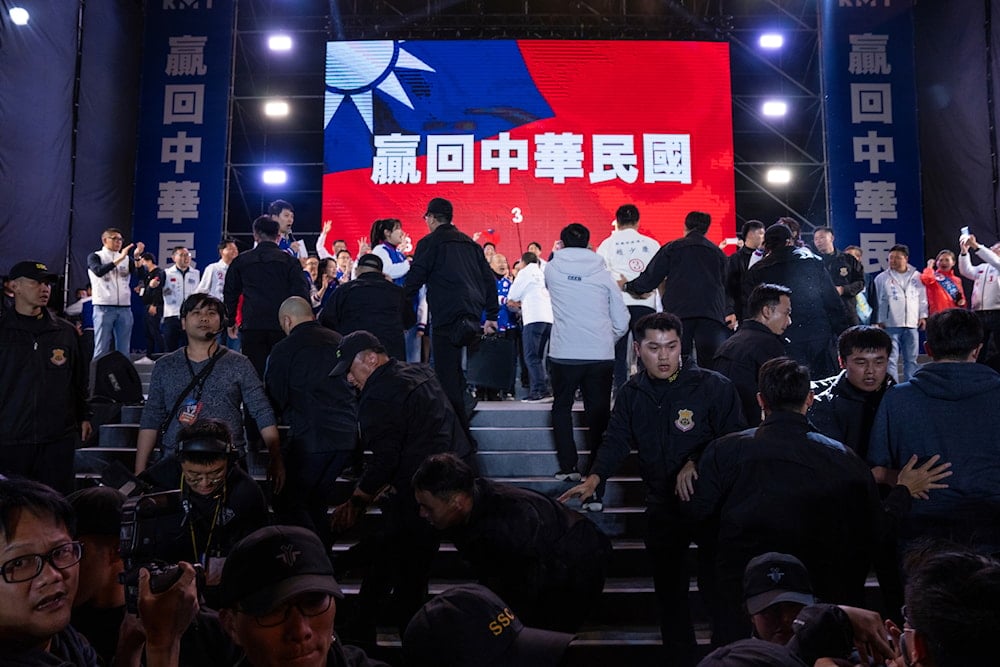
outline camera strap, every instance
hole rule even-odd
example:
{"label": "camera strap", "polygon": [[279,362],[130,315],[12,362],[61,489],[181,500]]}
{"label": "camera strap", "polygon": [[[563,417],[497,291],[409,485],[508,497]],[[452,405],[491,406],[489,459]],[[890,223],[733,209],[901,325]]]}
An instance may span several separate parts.
{"label": "camera strap", "polygon": [[[218,359],[227,352],[227,348],[220,346],[218,350],[212,355],[204,368],[194,376],[187,386],[180,392],[171,410],[161,424],[159,430],[160,440],[164,437],[172,421],[177,414],[179,409],[187,395],[196,387],[201,388],[204,384]],[[187,354],[185,349],[185,359]],[[200,399],[200,389],[198,393]]]}

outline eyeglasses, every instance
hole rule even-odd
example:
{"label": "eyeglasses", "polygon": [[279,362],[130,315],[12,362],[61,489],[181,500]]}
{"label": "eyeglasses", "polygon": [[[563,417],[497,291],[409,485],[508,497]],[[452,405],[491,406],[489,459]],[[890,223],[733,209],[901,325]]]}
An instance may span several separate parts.
{"label": "eyeglasses", "polygon": [[186,483],[190,485],[195,485],[203,483],[207,483],[211,485],[219,484],[225,478],[226,470],[216,471],[208,473],[183,473],[184,478]]}
{"label": "eyeglasses", "polygon": [[284,605],[264,614],[247,614],[254,616],[256,623],[261,627],[274,627],[280,625],[286,621],[292,608],[297,608],[303,617],[314,617],[323,614],[331,607],[332,597],[329,593],[314,592],[304,594],[298,597],[296,601]]}
{"label": "eyeglasses", "polygon": [[122,236],[114,236],[112,237],[108,237],[109,240],[113,241],[120,242],[124,240]]}
{"label": "eyeglasses", "polygon": [[56,547],[46,554],[28,554],[8,560],[0,568],[3,579],[8,583],[18,583],[28,581],[35,578],[41,573],[46,561],[57,569],[62,570],[77,564],[82,559],[83,547],[80,542],[69,542]]}

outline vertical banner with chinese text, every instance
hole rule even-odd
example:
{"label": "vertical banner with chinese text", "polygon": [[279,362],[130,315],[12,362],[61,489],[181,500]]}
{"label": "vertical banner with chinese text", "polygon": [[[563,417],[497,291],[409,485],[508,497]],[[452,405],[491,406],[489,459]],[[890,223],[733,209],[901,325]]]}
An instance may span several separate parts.
{"label": "vertical banner with chinese text", "polygon": [[822,0],[821,31],[823,85],[825,99],[830,217],[839,247],[855,243],[863,248],[865,271],[871,273],[887,268],[889,247],[902,243],[910,247],[910,264],[922,267],[923,235],[919,162],[912,0]]}
{"label": "vertical banner with chinese text", "polygon": [[147,2],[134,217],[133,240],[141,240],[165,267],[172,247],[181,245],[189,248],[196,262],[203,266],[215,260],[224,217],[225,175],[234,6],[234,0],[151,0]]}

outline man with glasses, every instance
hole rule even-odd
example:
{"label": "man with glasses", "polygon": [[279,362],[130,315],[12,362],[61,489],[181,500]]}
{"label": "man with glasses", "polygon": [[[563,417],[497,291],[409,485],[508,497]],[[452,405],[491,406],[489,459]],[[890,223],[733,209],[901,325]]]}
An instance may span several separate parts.
{"label": "man with glasses", "polygon": [[129,355],[132,324],[130,275],[136,271],[136,265],[146,248],[141,241],[123,246],[124,240],[122,232],[116,228],[108,228],[102,234],[102,248],[88,256],[88,273],[93,293],[95,341],[94,358],[99,357],[112,349],[112,339],[115,349],[125,355]]}
{"label": "man with glasses", "polygon": [[234,547],[222,574],[220,619],[226,631],[245,653],[245,664],[253,666],[294,664],[303,667],[333,666],[376,667],[386,663],[370,660],[359,648],[342,645],[334,633],[334,622],[337,610],[336,599],[343,596],[322,543],[312,532],[300,527],[274,526],[257,530]]}
{"label": "man with glasses", "polygon": [[189,250],[181,245],[173,250],[172,256],[173,264],[164,271],[164,280],[162,289],[163,299],[163,314],[162,333],[166,352],[171,352],[187,344],[187,337],[180,321],[180,309],[186,298],[199,291],[200,275],[199,269],[191,268],[191,255]]}
{"label": "man with glasses", "polygon": [[54,490],[31,480],[0,478],[0,611],[0,659],[4,664],[27,665],[70,664],[80,666],[97,665],[97,657],[90,645],[70,626],[72,604],[77,591],[82,547],[70,537],[74,530],[73,512],[68,502]]}
{"label": "man with glasses", "polygon": [[258,527],[269,523],[266,501],[257,483],[230,460],[235,451],[229,429],[220,419],[201,419],[181,431],[178,436],[176,456],[166,458],[143,473],[143,479],[156,489],[162,491],[180,489],[183,496],[184,518],[172,534],[163,536],[164,550],[156,556],[168,562],[184,561],[203,564],[210,587],[219,582],[224,561],[234,544]]}

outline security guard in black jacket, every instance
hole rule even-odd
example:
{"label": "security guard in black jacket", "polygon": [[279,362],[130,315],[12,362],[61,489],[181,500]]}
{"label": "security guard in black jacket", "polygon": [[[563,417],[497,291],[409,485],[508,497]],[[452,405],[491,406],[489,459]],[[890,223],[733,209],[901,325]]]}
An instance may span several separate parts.
{"label": "security guard in black jacket", "polygon": [[236,257],[228,268],[224,288],[224,301],[230,324],[237,321],[237,309],[241,309],[242,352],[253,364],[259,376],[263,378],[266,359],[274,345],[285,336],[278,323],[278,310],[282,302],[291,295],[309,299],[309,291],[300,263],[277,246],[278,223],[268,216],[260,216],[253,222],[253,231],[257,246],[251,250]]}
{"label": "security guard in black jacket", "polygon": [[[419,241],[404,285],[408,298],[414,298],[422,285],[426,284],[431,327],[431,341],[436,372],[443,388],[468,434],[468,419],[464,406],[465,379],[462,367],[462,351],[481,333],[496,332],[499,307],[495,277],[484,256],[482,247],[452,224],[453,206],[447,199],[435,198],[429,202],[424,218],[431,232]],[[485,310],[485,324],[479,325]]]}
{"label": "security guard in black jacket", "polygon": [[411,299],[407,299],[403,288],[386,279],[381,257],[369,253],[358,258],[355,279],[338,286],[324,307],[320,317],[320,324],[345,336],[357,330],[368,330],[377,336],[391,357],[402,360],[406,359],[404,331],[416,324],[416,316]]}
{"label": "security guard in black jacket", "polygon": [[264,380],[267,393],[277,412],[290,429],[282,449],[287,481],[282,492],[274,498],[274,508],[278,516],[278,523],[303,526],[316,532],[327,547],[333,545],[327,517],[328,506],[332,503],[338,477],[351,460],[357,441],[357,398],[343,376],[331,377],[330,372],[337,363],[336,350],[342,339],[341,335],[322,326],[315,320],[310,303],[301,297],[289,297],[282,304],[277,315],[286,337],[275,345],[268,359]]}
{"label": "security guard in black jacket", "polygon": [[462,558],[471,564],[480,582],[501,597],[527,625],[553,631],[576,632],[596,604],[604,585],[606,568],[611,554],[610,540],[592,521],[541,493],[476,477],[469,466],[452,454],[438,454],[427,458],[413,476],[413,486],[421,514],[432,526],[451,538]]}
{"label": "security guard in black jacket", "polygon": [[950,475],[947,464],[936,466],[936,456],[917,469],[913,460],[899,474],[899,484],[883,505],[868,465],[841,443],[816,432],[804,415],[812,401],[808,368],[785,356],[767,362],[760,371],[759,394],[765,418],[760,427],[725,436],[711,443],[698,462],[698,486],[687,509],[692,519],[718,527],[716,567],[717,596],[713,643],[721,645],[746,636],[750,628],[743,606],[742,579],[747,563],[755,556],[772,550],[795,555],[807,566],[817,598],[855,606],[865,605],[865,583],[873,555],[881,542],[893,539],[897,516],[909,509],[911,496],[924,498],[929,490],[943,487],[935,482]]}
{"label": "security guard in black jacket", "polygon": [[[703,449],[715,438],[745,427],[738,394],[732,383],[720,374],[700,368],[681,356],[682,325],[677,317],[669,313],[646,315],[636,323],[633,333],[637,354],[641,356],[645,370],[633,376],[620,390],[596,461],[584,482],[564,493],[560,501],[575,497],[590,498],[600,482],[613,473],[633,448],[638,450],[641,473],[647,488],[647,528],[646,543],[654,568],[654,585],[660,610],[661,633],[666,654],[679,666],[695,665],[699,658],[688,601],[689,577],[686,559],[692,536],[680,507],[696,492],[696,462]],[[706,559],[711,546],[701,545],[698,558]]]}
{"label": "security guard in black jacket", "polygon": [[356,636],[351,637],[366,645],[374,643],[377,611],[392,590],[400,633],[425,600],[431,562],[438,549],[438,536],[420,517],[410,480],[422,461],[431,454],[450,452],[461,458],[471,459],[472,448],[432,369],[428,365],[403,363],[389,357],[377,337],[366,331],[358,331],[344,337],[337,351],[339,362],[332,372],[334,376],[346,375],[349,382],[359,390],[358,423],[363,447],[373,452],[350,500],[335,508],[331,521],[331,529],[337,534],[352,527],[378,495],[389,495],[382,506],[383,526],[380,545],[372,553],[373,560],[362,584]]}
{"label": "security guard in black jacket", "polygon": [[40,262],[26,261],[15,264],[10,271],[10,286],[14,294],[14,308],[0,317],[0,473],[23,476],[44,483],[66,495],[74,490],[74,453],[78,437],[87,440],[91,436],[90,412],[87,402],[87,370],[76,330],[68,322],[54,317],[47,309],[52,287],[59,277]]}

